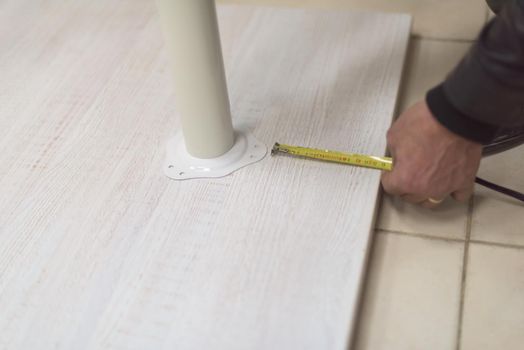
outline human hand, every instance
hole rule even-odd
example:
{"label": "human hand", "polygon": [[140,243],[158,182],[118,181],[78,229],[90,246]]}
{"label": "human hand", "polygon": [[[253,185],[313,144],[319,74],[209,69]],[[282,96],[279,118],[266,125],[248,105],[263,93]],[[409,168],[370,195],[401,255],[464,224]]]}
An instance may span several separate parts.
{"label": "human hand", "polygon": [[435,119],[424,101],[423,101],[404,111],[388,131],[387,138],[388,148],[394,160],[393,170],[382,174],[382,184],[386,192],[402,197],[406,201],[419,204],[428,208],[433,208],[439,205],[448,195],[452,195],[456,200],[463,202],[467,201],[473,192],[475,176],[478,170],[482,154],[482,145],[461,137],[449,131]]}

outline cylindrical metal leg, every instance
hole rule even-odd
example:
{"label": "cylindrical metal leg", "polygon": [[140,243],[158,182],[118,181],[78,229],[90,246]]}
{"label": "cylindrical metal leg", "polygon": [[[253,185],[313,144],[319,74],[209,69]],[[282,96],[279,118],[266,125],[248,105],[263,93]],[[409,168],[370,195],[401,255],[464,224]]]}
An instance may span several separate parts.
{"label": "cylindrical metal leg", "polygon": [[223,155],[231,149],[234,143],[234,133],[231,119],[230,108],[218,27],[215,4],[214,0],[157,0],[161,20],[164,28],[166,43],[172,59],[172,70],[174,74],[176,105],[181,117],[182,129],[187,150],[191,156],[204,159],[213,158]]}

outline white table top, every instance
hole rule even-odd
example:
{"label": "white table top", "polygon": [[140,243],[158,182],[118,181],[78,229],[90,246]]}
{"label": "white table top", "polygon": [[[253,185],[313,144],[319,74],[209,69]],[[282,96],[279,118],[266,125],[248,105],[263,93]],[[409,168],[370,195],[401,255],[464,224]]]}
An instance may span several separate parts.
{"label": "white table top", "polygon": [[[0,329],[0,349],[344,349],[350,344],[374,221],[380,178],[379,171],[284,157],[269,157],[224,179],[175,182],[162,174],[166,140],[179,129],[168,61],[153,1],[92,0],[79,2],[10,0],[0,3]],[[258,139],[270,146],[277,142],[379,155],[385,153],[385,134],[393,116],[410,28],[408,15],[314,11],[226,6],[219,9],[219,14],[234,123],[247,125]]]}

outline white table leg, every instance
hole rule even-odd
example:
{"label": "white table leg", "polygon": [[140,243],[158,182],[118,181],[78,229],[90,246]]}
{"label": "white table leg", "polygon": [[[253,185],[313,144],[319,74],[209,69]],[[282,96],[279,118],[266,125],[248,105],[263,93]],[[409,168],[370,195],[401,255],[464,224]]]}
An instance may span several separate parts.
{"label": "white table leg", "polygon": [[181,115],[182,132],[168,142],[164,172],[171,178],[179,180],[202,177],[221,177],[263,158],[267,152],[266,146],[258,141],[245,130],[233,130],[229,101],[219,34],[215,0],[157,0],[161,20],[164,28],[166,43],[171,55],[174,78],[177,109]]}
{"label": "white table leg", "polygon": [[220,156],[230,150],[234,142],[234,134],[231,119],[229,103],[214,0],[157,0],[158,7],[165,34],[166,43],[171,55],[171,68],[174,75],[176,105],[181,117],[183,132],[187,151],[193,156],[199,158],[212,158]]}

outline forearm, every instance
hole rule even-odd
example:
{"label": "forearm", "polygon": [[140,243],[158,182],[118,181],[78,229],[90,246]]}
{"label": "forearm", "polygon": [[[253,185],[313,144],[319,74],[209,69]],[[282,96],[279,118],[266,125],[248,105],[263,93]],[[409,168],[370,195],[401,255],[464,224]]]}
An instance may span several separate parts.
{"label": "forearm", "polygon": [[429,92],[426,99],[432,113],[440,123],[453,132],[472,140],[483,143],[489,142],[501,127],[510,127],[524,125],[524,0],[510,0],[502,9],[498,17],[487,25],[468,54],[448,77],[445,82]]}

